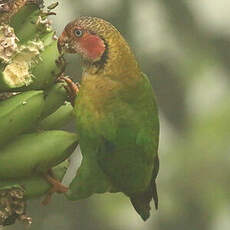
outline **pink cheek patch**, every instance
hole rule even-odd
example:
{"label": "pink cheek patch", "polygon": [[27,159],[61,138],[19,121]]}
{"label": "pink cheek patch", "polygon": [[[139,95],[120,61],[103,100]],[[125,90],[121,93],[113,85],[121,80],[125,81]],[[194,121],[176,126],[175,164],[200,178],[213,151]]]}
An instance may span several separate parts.
{"label": "pink cheek patch", "polygon": [[95,35],[89,34],[88,34],[83,37],[82,38],[80,43],[83,50],[85,50],[86,54],[86,56],[94,61],[96,61],[100,59],[105,50],[105,45],[102,39]]}

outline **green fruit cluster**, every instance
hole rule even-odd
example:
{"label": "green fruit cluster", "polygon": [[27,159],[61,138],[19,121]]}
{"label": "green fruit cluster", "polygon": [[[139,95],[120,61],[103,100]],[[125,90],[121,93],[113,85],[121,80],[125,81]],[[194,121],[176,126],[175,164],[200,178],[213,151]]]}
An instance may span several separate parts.
{"label": "green fruit cluster", "polygon": [[45,180],[44,175],[49,169],[54,168],[53,172],[57,178],[61,179],[63,176],[67,167],[65,161],[70,155],[76,147],[78,139],[77,134],[64,131],[63,127],[73,119],[73,110],[71,104],[67,102],[67,94],[62,83],[57,83],[57,78],[63,67],[60,63],[60,59],[57,47],[57,40],[53,31],[47,18],[49,12],[44,12],[35,4],[25,4],[19,11],[10,16],[9,22],[0,22],[0,190],[12,188],[19,185],[24,191],[24,195],[25,199],[43,195],[50,189],[51,185]]}

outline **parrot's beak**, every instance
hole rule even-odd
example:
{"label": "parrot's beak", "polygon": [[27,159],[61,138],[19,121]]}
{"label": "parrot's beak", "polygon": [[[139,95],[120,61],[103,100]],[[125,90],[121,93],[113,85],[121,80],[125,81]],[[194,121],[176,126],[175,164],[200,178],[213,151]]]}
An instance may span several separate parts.
{"label": "parrot's beak", "polygon": [[61,54],[65,53],[63,52],[69,49],[68,38],[65,31],[64,31],[58,39],[58,43],[57,44],[58,50],[60,54]]}

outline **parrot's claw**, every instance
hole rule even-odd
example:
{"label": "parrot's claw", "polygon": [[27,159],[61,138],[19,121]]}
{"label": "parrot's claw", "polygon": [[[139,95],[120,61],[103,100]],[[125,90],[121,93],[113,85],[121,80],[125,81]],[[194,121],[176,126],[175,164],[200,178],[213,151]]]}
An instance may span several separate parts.
{"label": "parrot's claw", "polygon": [[68,188],[61,183],[61,182],[54,178],[52,174],[53,174],[51,170],[50,169],[46,175],[45,173],[45,177],[48,182],[52,185],[51,189],[48,191],[43,201],[42,202],[43,205],[48,205],[50,201],[52,196],[55,192],[60,193],[66,193],[68,190]]}
{"label": "parrot's claw", "polygon": [[69,95],[70,101],[71,102],[72,106],[74,106],[74,102],[76,97],[79,92],[80,85],[78,84],[80,83],[74,83],[70,78],[63,75],[61,75],[58,79],[58,80],[63,81],[68,85],[64,85],[64,87],[67,91]]}

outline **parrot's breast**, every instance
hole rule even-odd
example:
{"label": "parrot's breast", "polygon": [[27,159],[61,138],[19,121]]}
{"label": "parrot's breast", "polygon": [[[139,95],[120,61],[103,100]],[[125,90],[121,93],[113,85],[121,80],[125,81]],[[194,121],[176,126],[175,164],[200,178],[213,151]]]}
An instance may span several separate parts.
{"label": "parrot's breast", "polygon": [[119,92],[122,87],[120,83],[112,80],[108,78],[99,77],[95,76],[90,76],[83,80],[82,85],[80,89],[79,95],[76,100],[75,105],[75,109],[77,122],[77,126],[79,129],[80,134],[84,132],[84,136],[94,136],[102,127],[104,119],[109,119],[114,110],[116,110],[116,106],[119,106],[120,101],[119,98]]}

